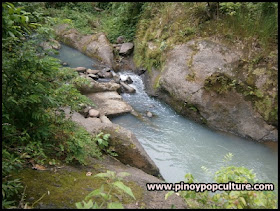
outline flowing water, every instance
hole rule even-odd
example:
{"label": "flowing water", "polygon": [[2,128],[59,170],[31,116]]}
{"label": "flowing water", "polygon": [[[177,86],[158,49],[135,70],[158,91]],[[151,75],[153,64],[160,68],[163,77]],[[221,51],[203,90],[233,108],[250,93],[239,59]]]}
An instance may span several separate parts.
{"label": "flowing water", "polygon": [[[143,118],[140,119],[128,114],[113,118],[112,122],[120,125],[132,131],[136,136],[146,151],[159,168],[162,175],[167,182],[176,182],[184,180],[185,173],[192,173],[197,181],[202,182],[213,182],[213,173],[226,163],[222,162],[224,157],[229,152],[235,156],[226,164],[238,166],[243,166],[254,170],[258,179],[264,182],[272,182],[277,185],[278,177],[278,151],[272,149],[278,146],[277,144],[271,147],[264,144],[251,141],[227,134],[220,133],[216,131],[211,130],[177,114],[173,109],[166,104],[154,98],[149,97],[146,93],[144,87],[141,77],[129,72],[121,72],[121,77],[129,75],[133,81],[132,87],[136,88],[136,93],[132,94],[123,93],[122,96],[134,109],[143,114]],[[74,67],[81,66],[90,67],[97,62],[73,49],[63,45],[59,55],[57,57],[68,63],[70,67]],[[146,111],[152,112],[154,117],[150,118],[146,117]],[[209,174],[200,168],[204,166],[209,169]]]}

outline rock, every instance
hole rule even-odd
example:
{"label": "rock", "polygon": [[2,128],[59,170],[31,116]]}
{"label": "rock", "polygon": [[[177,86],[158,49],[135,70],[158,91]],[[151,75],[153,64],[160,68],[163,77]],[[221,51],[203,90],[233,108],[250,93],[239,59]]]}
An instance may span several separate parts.
{"label": "rock", "polygon": [[136,70],[136,74],[140,76],[141,75],[145,73],[146,71],[146,69],[142,68],[140,68]]}
{"label": "rock", "polygon": [[101,71],[106,72],[110,72],[111,70],[111,68],[105,68]]}
{"label": "rock", "polygon": [[123,87],[125,92],[132,93],[136,92],[136,90],[132,87],[128,85],[121,81],[120,82],[121,86]]}
{"label": "rock", "polygon": [[[221,44],[206,39],[204,40],[193,40],[181,45],[174,47],[167,55],[167,59],[160,75],[158,94],[159,98],[171,105],[174,109],[182,114],[207,125],[212,128],[217,130],[224,131],[238,135],[242,137],[246,137],[260,141],[265,141],[269,139],[275,141],[278,139],[274,133],[270,133],[276,128],[268,124],[260,114],[256,111],[251,102],[246,99],[242,93],[237,92],[236,89],[227,90],[225,93],[219,94],[212,88],[206,89],[205,86],[212,76],[214,82],[216,77],[221,77],[233,79],[237,81],[246,80],[246,77],[242,78],[236,71],[241,61],[240,57],[241,53],[233,50]],[[150,84],[155,84],[156,77],[148,76],[151,79]],[[188,105],[196,105],[196,112],[190,109]]]}
{"label": "rock", "polygon": [[94,103],[95,104],[102,115],[111,116],[119,115],[124,113],[128,113],[132,111],[132,107],[124,101],[123,100],[121,96],[115,91],[108,91],[106,92],[102,92],[87,94],[87,98],[88,96]]}
{"label": "rock", "polygon": [[75,67],[77,68],[73,68],[78,72],[80,72],[84,73],[85,72],[87,68],[83,67]]}
{"label": "rock", "polygon": [[96,74],[94,75],[98,74],[99,70],[97,70],[87,69],[86,72],[88,74]]}
{"label": "rock", "polygon": [[100,119],[102,123],[111,124],[112,124],[112,123],[108,117],[104,115],[103,115],[99,117],[101,118]]}
{"label": "rock", "polygon": [[77,30],[72,28],[69,24],[60,24],[55,27],[55,33],[60,41],[61,41],[67,45],[76,49],[80,51],[90,57],[93,58],[97,59],[105,63],[108,67],[113,67],[113,49],[109,41],[104,33],[100,33],[92,35],[84,35],[80,34]]}
{"label": "rock", "polygon": [[130,76],[126,76],[126,78],[122,79],[123,82],[127,84],[129,84],[133,83],[133,81]]}
{"label": "rock", "polygon": [[89,75],[86,75],[94,80],[98,80],[99,77],[97,75],[93,74],[88,74]]}
{"label": "rock", "polygon": [[64,62],[61,64],[64,66],[68,66],[68,63]]}
{"label": "rock", "polygon": [[119,84],[121,80],[120,76],[116,74],[116,75],[113,76],[113,80],[117,83]]}
{"label": "rock", "polygon": [[153,114],[149,111],[146,113],[147,117],[152,118],[153,116]]}
{"label": "rock", "polygon": [[119,36],[117,39],[117,43],[120,44],[122,44],[124,41],[124,37],[123,36]]}
{"label": "rock", "polygon": [[99,117],[100,113],[99,111],[94,109],[90,109],[88,112],[89,113],[89,117]]}
{"label": "rock", "polygon": [[[140,169],[147,173],[155,176],[159,176],[160,174],[159,170],[155,164],[151,159],[137,139],[135,135],[130,131],[118,125],[114,124],[107,124],[101,123],[99,118],[89,118],[85,119],[80,113],[74,112],[71,116],[72,121],[73,121],[84,127],[88,132],[93,134],[97,134],[101,132],[110,134],[110,144],[118,154],[117,159],[123,163]],[[65,111],[66,117],[68,117],[70,109],[66,108]],[[111,93],[110,93],[112,95],[116,95]],[[100,122],[96,122],[99,120]]]}
{"label": "rock", "polygon": [[62,47],[61,46],[60,44],[57,40],[51,39],[53,40],[50,40],[51,45],[53,49],[58,50]]}
{"label": "rock", "polygon": [[134,47],[133,43],[123,43],[120,49],[119,54],[122,55],[130,55],[132,52]]}
{"label": "rock", "polygon": [[119,90],[121,86],[118,84],[114,82],[102,83],[100,83],[96,81],[92,81],[89,86],[78,87],[79,91],[83,94],[87,94],[99,92],[110,91],[115,91]]}
{"label": "rock", "polygon": [[112,72],[105,72],[104,74],[104,78],[113,78],[113,76]]}
{"label": "rock", "polygon": [[47,41],[40,43],[40,45],[44,50],[48,50],[52,49],[59,50],[61,47],[60,43],[57,41],[52,39],[52,40]]}
{"label": "rock", "polygon": [[85,108],[80,112],[79,113],[81,114],[86,118],[90,117],[89,116],[89,110],[92,109],[90,106],[88,106]]}
{"label": "rock", "polygon": [[113,76],[112,71],[111,73],[109,69],[109,71],[106,69],[102,69],[104,70],[100,71],[97,73],[100,78],[112,78]]}

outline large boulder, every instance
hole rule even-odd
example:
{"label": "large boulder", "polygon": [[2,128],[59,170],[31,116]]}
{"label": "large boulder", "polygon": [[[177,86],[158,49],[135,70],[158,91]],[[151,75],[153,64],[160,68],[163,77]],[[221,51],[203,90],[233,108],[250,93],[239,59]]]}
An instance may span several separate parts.
{"label": "large boulder", "polygon": [[[278,140],[276,127],[267,123],[255,107],[256,103],[248,98],[246,91],[250,88],[246,81],[246,76],[241,77],[239,71],[242,54],[223,45],[209,40],[194,40],[182,45],[176,46],[173,50],[168,53],[166,62],[162,72],[155,77],[150,82],[159,87],[157,95],[172,106],[180,113],[196,120],[201,123],[204,123],[210,127],[215,129],[232,133],[243,137],[247,137],[259,141],[273,140],[274,141]],[[254,94],[252,91],[248,93]]]}
{"label": "large boulder", "polygon": [[67,45],[76,49],[80,51],[88,56],[99,60],[108,66],[111,67],[113,66],[113,49],[109,41],[104,33],[100,33],[92,35],[84,35],[80,34],[77,30],[72,28],[67,24],[60,24],[55,27],[55,32],[59,40]]}
{"label": "large boulder", "polygon": [[118,125],[111,123],[103,123],[98,119],[100,122],[95,121],[98,118],[84,118],[84,116],[76,112],[74,112],[70,117],[69,112],[70,110],[66,108],[65,111],[67,117],[71,118],[71,120],[84,127],[89,133],[96,134],[102,132],[110,134],[110,146],[114,148],[114,151],[118,154],[117,159],[123,163],[140,169],[149,174],[156,176],[161,177],[159,170],[155,164],[151,159],[137,139],[135,135],[130,131]]}

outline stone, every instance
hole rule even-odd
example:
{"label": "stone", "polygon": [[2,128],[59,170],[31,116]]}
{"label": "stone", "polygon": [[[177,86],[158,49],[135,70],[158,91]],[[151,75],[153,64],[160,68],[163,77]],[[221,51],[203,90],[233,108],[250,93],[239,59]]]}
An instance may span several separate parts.
{"label": "stone", "polygon": [[120,49],[119,54],[122,55],[130,55],[132,52],[134,47],[133,43],[123,43]]}
{"label": "stone", "polygon": [[112,123],[108,117],[104,115],[103,115],[99,117],[102,123],[108,124],[112,124]]}
{"label": "stone", "polygon": [[122,44],[124,41],[124,37],[123,36],[119,36],[117,39],[117,43],[120,44]]}
{"label": "stone", "polygon": [[86,75],[94,80],[98,80],[99,77],[97,76],[99,75],[91,74]]}
{"label": "stone", "polygon": [[146,113],[147,117],[152,118],[153,116],[153,114],[149,111]]}
{"label": "stone", "polygon": [[88,112],[89,113],[89,117],[99,117],[100,113],[99,111],[94,109],[90,109]]}
{"label": "stone", "polygon": [[75,67],[77,68],[73,68],[78,72],[80,72],[84,73],[85,72],[87,68],[83,67]]}
{"label": "stone", "polygon": [[106,92],[100,92],[88,94],[86,96],[90,98],[94,103],[97,107],[101,114],[102,115],[110,116],[114,116],[122,114],[131,112],[133,110],[131,106],[124,101],[123,100],[121,96],[115,91],[108,91]]}
{"label": "stone", "polygon": [[127,84],[132,84],[133,82],[133,81],[130,76],[128,76],[123,80],[121,80]]}
{"label": "stone", "polygon": [[64,66],[68,66],[68,63],[67,62],[63,62],[62,65]]}
{"label": "stone", "polygon": [[87,69],[86,72],[88,74],[96,74],[94,75],[98,74],[99,70]]}
{"label": "stone", "polygon": [[120,76],[116,74],[116,75],[113,76],[113,80],[117,83],[119,84],[121,80]]}
{"label": "stone", "polygon": [[123,87],[125,92],[132,93],[136,92],[136,90],[132,87],[128,85],[121,81],[120,82],[121,86]]}

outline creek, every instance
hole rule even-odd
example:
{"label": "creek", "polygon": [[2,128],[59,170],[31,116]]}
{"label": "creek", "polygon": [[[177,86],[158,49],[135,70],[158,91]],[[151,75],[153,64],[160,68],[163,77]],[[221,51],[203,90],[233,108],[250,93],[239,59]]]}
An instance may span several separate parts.
{"label": "creek", "polygon": [[[164,179],[168,182],[178,182],[184,180],[185,174],[192,173],[197,182],[213,182],[213,174],[222,166],[226,163],[222,161],[227,153],[231,153],[235,156],[227,163],[228,165],[243,166],[254,171],[261,182],[278,183],[278,143],[273,143],[270,145],[249,140],[232,135],[219,132],[210,129],[184,117],[176,113],[171,107],[155,98],[148,96],[141,77],[130,72],[120,72],[121,77],[130,76],[134,82],[130,85],[136,89],[136,93],[132,94],[125,93],[121,94],[124,100],[130,104],[135,110],[142,114],[142,118],[137,118],[130,113],[110,119],[113,123],[118,124],[132,131],[148,154],[158,167]],[[81,66],[90,68],[98,62],[89,58],[78,51],[62,44],[59,55],[54,56],[64,62],[68,63],[70,67],[76,67]],[[146,116],[147,111],[151,111],[153,115],[152,119]],[[207,174],[201,167],[204,166],[210,171]]]}

